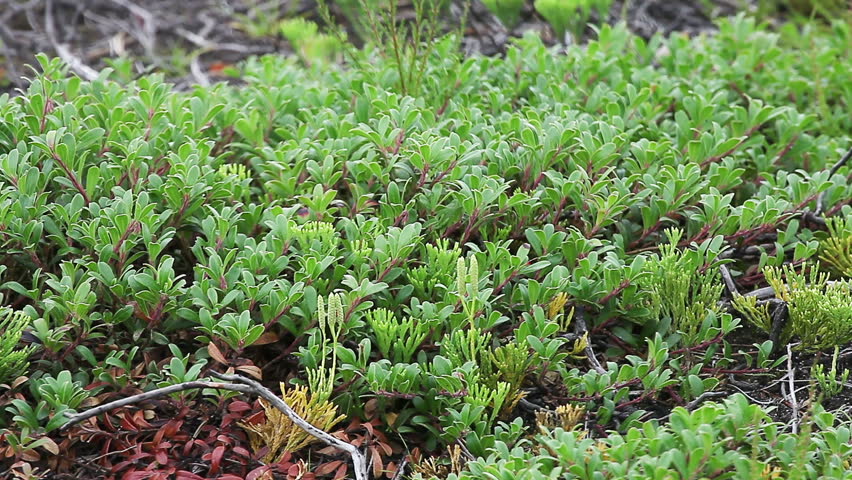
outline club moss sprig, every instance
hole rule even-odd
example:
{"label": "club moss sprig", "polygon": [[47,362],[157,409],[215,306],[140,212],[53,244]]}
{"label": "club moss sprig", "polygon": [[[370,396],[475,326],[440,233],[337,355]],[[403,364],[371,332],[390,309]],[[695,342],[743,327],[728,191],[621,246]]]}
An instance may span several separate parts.
{"label": "club moss sprig", "polygon": [[769,284],[773,287],[776,297],[786,303],[789,314],[788,326],[784,331],[783,342],[796,336],[801,342],[801,348],[813,351],[822,350],[844,344],[852,340],[852,281],[845,280],[829,283],[828,274],[819,270],[818,265],[807,265],[797,272],[792,266],[787,265],[781,268],[767,268],[764,273]]}
{"label": "club moss sprig", "polygon": [[25,372],[29,364],[28,360],[31,354],[36,350],[35,346],[22,347],[19,342],[25,329],[29,326],[31,319],[23,312],[10,309],[0,309],[0,356],[0,384],[4,384]]}

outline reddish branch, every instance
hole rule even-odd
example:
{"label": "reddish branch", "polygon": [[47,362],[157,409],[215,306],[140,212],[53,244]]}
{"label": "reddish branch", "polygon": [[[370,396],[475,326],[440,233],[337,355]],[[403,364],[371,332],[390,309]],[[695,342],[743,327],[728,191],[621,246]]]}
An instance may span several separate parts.
{"label": "reddish branch", "polygon": [[73,185],[78,191],[82,196],[84,200],[87,206],[91,201],[83,186],[80,182],[75,173],[71,171],[64,161],[54,152],[56,151],[51,150],[51,157],[58,163],[65,173]]}
{"label": "reddish branch", "polygon": [[[560,401],[573,402],[585,402],[598,400],[602,398],[605,392],[601,392],[590,396],[586,396],[578,397],[574,396],[562,397],[557,397]],[[617,391],[623,388],[633,386],[641,383],[641,379],[635,377],[634,379],[616,384],[613,385],[607,390],[612,391]]]}
{"label": "reddish branch", "polygon": [[753,134],[761,128],[763,124],[759,124],[752,127],[747,131],[742,139],[735,145],[727,151],[720,155],[712,156],[708,158],[701,162],[700,167],[702,169],[708,165],[716,162],[732,154],[738,150]]}
{"label": "reddish branch", "polygon": [[606,295],[598,301],[598,304],[602,305],[606,304],[609,300],[618,295],[631,284],[630,280],[626,279],[621,282],[614,290]]}
{"label": "reddish branch", "polygon": [[676,355],[695,351],[700,350],[709,346],[720,342],[725,336],[721,333],[712,339],[701,343],[691,347],[686,347],[672,351],[670,355]]}

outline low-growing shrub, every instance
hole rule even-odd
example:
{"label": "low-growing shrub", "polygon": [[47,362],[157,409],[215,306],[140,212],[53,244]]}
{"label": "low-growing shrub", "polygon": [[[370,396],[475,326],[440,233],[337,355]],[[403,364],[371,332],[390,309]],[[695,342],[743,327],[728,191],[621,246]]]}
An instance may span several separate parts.
{"label": "low-growing shrub", "polygon": [[446,479],[453,480],[492,478],[511,479],[591,479],[606,476],[629,479],[709,478],[850,478],[849,459],[852,454],[849,424],[839,424],[835,416],[817,408],[810,421],[813,426],[797,434],[783,432],[783,425],[772,421],[766,411],[753,404],[742,394],[737,394],[719,404],[707,404],[691,412],[679,407],[672,411],[666,426],[651,421],[641,428],[633,428],[622,434],[613,433],[595,440],[584,430],[556,428],[537,436],[533,442],[535,448],[526,448],[530,442],[525,440],[513,445],[498,441],[491,456],[467,462],[465,472],[449,474]]}
{"label": "low-growing shrub", "polygon": [[[849,25],[838,21],[829,32],[770,31],[743,16],[721,23],[717,36],[640,39],[621,27],[602,26],[595,43],[551,50],[533,36],[519,40],[500,58],[462,57],[453,38],[384,51],[350,49],[349,63],[322,66],[274,56],[251,59],[239,67],[241,82],[179,92],[155,74],[124,85],[108,70],[89,83],[69,75],[61,61],[39,57],[40,71],[19,97],[0,96],[0,287],[4,302],[29,321],[2,334],[3,352],[24,352],[5,375],[28,377],[0,387],[3,458],[66,475],[92,470],[104,478],[259,476],[266,473],[344,475],[350,467],[339,451],[293,436],[293,428],[264,404],[215,388],[189,390],[107,412],[60,431],[69,412],[228,371],[273,384],[302,414],[369,452],[372,476],[394,478],[405,454],[438,468],[447,455],[455,475],[484,477],[487,472],[556,468],[580,477],[607,469],[639,477],[789,472],[793,465],[834,476],[848,459],[848,431],[812,404],[815,437],[788,433],[767,418],[771,412],[794,427],[809,425],[803,398],[780,388],[781,366],[847,342],[848,280],[844,276],[842,256],[852,197],[848,166],[837,162],[850,145]],[[781,398],[792,408],[770,412],[737,396],[721,406],[701,403],[748,387],[762,403]],[[788,308],[788,329],[773,337],[768,300]],[[375,38],[428,38],[427,23],[403,33],[387,23]],[[759,292],[769,281],[781,298],[759,297],[744,307],[732,298],[737,290]],[[535,418],[545,427],[575,426],[527,440]],[[778,339],[799,343],[794,357],[779,356]],[[818,265],[829,265],[831,285]]]}

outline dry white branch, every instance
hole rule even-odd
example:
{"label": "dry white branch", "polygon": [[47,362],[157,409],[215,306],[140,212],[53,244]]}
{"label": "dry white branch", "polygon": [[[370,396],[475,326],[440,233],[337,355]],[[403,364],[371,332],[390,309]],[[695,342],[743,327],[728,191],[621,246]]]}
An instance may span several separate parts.
{"label": "dry white branch", "polygon": [[282,399],[256,381],[237,375],[229,375],[212,372],[213,376],[231,383],[227,383],[201,380],[182,383],[160,388],[107,403],[79,413],[68,416],[68,421],[60,429],[64,430],[75,424],[104,413],[110,410],[187,390],[208,388],[235,391],[259,396],[282,412],[295,424],[311,435],[325,443],[348,453],[352,459],[356,480],[368,480],[368,472],[366,459],[362,452],[352,444],[345,442],[314,426],[302,418]]}
{"label": "dry white branch", "polygon": [[799,415],[799,405],[796,397],[795,378],[795,370],[792,365],[792,360],[793,356],[792,352],[792,348],[789,343],[787,346],[787,359],[788,379],[790,392],[789,394],[792,411],[792,424],[791,429],[793,434],[796,434],[798,429]]}
{"label": "dry white branch", "polygon": [[[852,146],[847,151],[835,165],[830,169],[829,173],[829,177],[833,176],[840,168],[849,162],[852,157]],[[814,213],[821,216],[824,210],[825,191],[823,191],[818,196],[816,208]]]}
{"label": "dry white branch", "polygon": [[[592,346],[592,341],[589,335],[586,340],[585,352],[590,364],[595,371],[600,374],[605,374],[608,372],[602,366],[596,357],[595,353]],[[584,316],[584,310],[581,305],[575,308],[574,323],[575,333],[581,339],[588,331]]]}
{"label": "dry white branch", "polygon": [[133,15],[140,19],[142,24],[141,31],[129,32],[134,34],[149,56],[153,57],[157,31],[156,24],[154,16],[147,10],[134,3],[127,0],[111,0],[112,3],[124,7]]}
{"label": "dry white branch", "polygon": [[92,81],[98,79],[98,73],[94,69],[83,63],[81,59],[73,54],[67,47],[65,44],[57,43],[54,47],[58,55],[63,61],[67,63],[72,70],[85,80]]}
{"label": "dry white branch", "polygon": [[210,79],[204,72],[201,66],[200,60],[198,55],[195,55],[190,64],[190,71],[200,86],[207,87],[211,85]]}
{"label": "dry white branch", "polygon": [[48,0],[45,7],[44,20],[45,28],[48,38],[55,50],[57,54],[73,71],[86,80],[91,81],[97,79],[98,75],[97,71],[88,66],[78,57],[74,55],[66,45],[57,41],[53,16],[53,4],[52,0]]}

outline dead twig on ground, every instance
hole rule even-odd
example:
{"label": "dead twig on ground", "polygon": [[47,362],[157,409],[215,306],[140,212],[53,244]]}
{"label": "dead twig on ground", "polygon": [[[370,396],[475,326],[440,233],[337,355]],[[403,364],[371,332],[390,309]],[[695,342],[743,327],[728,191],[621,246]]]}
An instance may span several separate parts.
{"label": "dead twig on ground", "polygon": [[719,266],[721,276],[729,292],[733,296],[739,295],[739,293],[730,273],[730,272],[726,265],[723,264]]}
{"label": "dead twig on ground", "polygon": [[[833,176],[844,165],[849,162],[850,158],[852,158],[852,147],[850,147],[840,160],[830,169],[829,173],[829,177]],[[824,210],[825,192],[821,192],[817,199],[817,204],[814,213],[815,215],[820,216]]]}
{"label": "dead twig on ground", "polygon": [[792,365],[792,360],[793,356],[792,352],[792,348],[789,343],[787,346],[787,358],[788,380],[790,392],[789,397],[792,411],[791,428],[793,434],[797,434],[798,428],[799,406],[796,396],[795,379],[795,370]]}
{"label": "dead twig on ground", "polygon": [[344,451],[350,455],[354,467],[356,480],[368,480],[368,473],[366,459],[363,453],[355,446],[339,439],[307,422],[302,418],[282,399],[256,381],[237,375],[223,374],[212,372],[212,376],[231,383],[201,380],[187,382],[160,388],[107,403],[76,414],[68,415],[68,421],[62,426],[60,430],[68,429],[73,425],[111,410],[122,407],[147,401],[152,399],[187,390],[208,388],[232,391],[259,396],[282,412],[295,424],[312,436],[329,445]]}
{"label": "dead twig on ground", "polygon": [[769,299],[768,302],[775,305],[771,315],[772,320],[769,340],[772,341],[773,350],[775,350],[780,340],[782,332],[787,323],[789,314],[787,303],[779,299]]}
{"label": "dead twig on ground", "polygon": [[729,395],[729,392],[717,391],[708,391],[704,392],[694,399],[686,404],[684,407],[686,410],[691,411],[698,407],[702,403],[706,400],[710,398],[715,398]]}
{"label": "dead twig on ground", "polygon": [[193,76],[196,80],[199,85],[203,87],[207,87],[211,85],[211,82],[209,78],[204,72],[201,66],[199,59],[200,55],[194,55],[192,60],[190,64],[190,70]]}
{"label": "dead twig on ground", "polygon": [[127,0],[109,0],[113,3],[125,8],[134,16],[141,20],[142,26],[141,30],[136,32],[128,32],[134,35],[143,47],[149,57],[155,57],[154,52],[156,40],[156,35],[157,29],[154,16],[147,10]]}
{"label": "dead twig on ground", "polygon": [[67,45],[59,42],[57,38],[53,16],[53,0],[48,0],[45,6],[44,19],[44,28],[49,40],[57,54],[73,71],[86,80],[92,81],[98,78],[98,73],[92,68],[87,65],[78,57],[71,52]]}
{"label": "dead twig on ground", "polygon": [[403,475],[408,463],[408,459],[407,458],[403,458],[398,467],[396,472],[393,477],[392,480],[398,480],[403,477],[401,476]]}
{"label": "dead twig on ground", "polygon": [[[577,305],[575,309],[574,323],[575,333],[579,338],[588,333],[587,326],[584,317],[584,310],[581,305]],[[606,374],[607,372],[602,366],[596,357],[592,345],[591,338],[587,338],[585,352],[588,359],[593,369],[600,374]]]}

